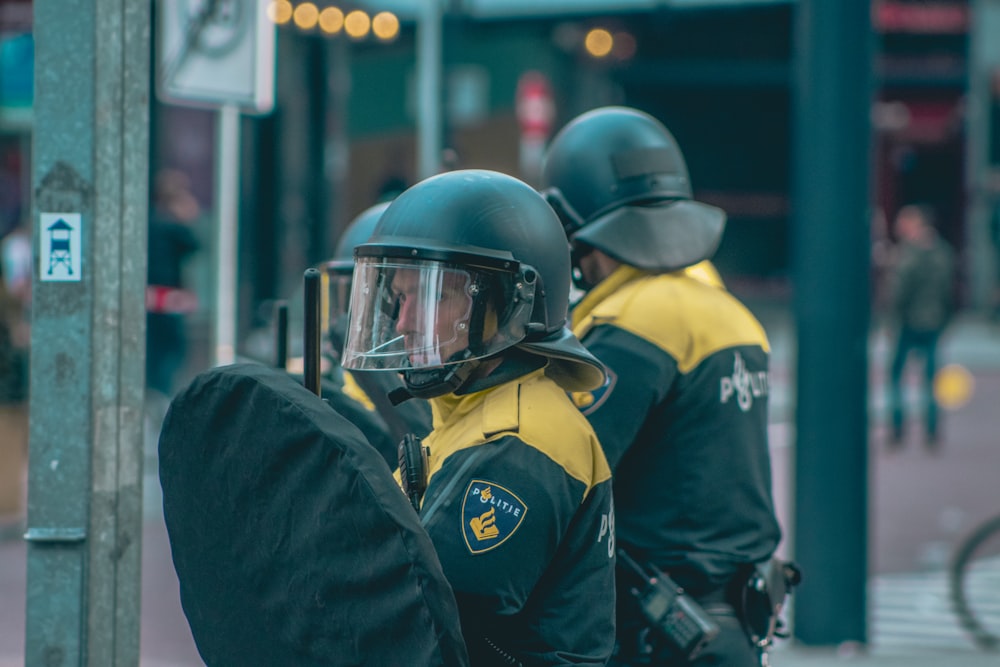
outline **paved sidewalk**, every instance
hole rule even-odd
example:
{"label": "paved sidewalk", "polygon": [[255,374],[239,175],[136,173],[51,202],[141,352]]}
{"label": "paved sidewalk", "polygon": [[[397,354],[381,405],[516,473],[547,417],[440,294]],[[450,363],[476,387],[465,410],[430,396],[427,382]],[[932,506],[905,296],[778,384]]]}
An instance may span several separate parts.
{"label": "paved sidewalk", "polygon": [[770,663],[774,667],[996,667],[1000,662],[1000,654],[988,654],[970,650],[942,651],[923,651],[897,655],[883,655],[876,651],[868,653],[832,648],[815,648],[779,646],[773,652]]}

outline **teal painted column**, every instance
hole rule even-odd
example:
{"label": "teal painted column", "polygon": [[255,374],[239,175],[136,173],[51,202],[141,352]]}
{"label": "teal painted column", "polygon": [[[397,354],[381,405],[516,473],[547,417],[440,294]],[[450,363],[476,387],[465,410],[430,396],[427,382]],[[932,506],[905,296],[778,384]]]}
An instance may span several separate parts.
{"label": "teal painted column", "polygon": [[142,413],[144,380],[149,71],[149,3],[126,0],[35,0],[33,7],[36,52],[33,161],[35,261],[31,350],[30,442],[27,539],[26,666],[91,665],[97,667],[139,664],[142,509]]}
{"label": "teal painted column", "polygon": [[797,334],[794,555],[804,574],[794,602],[794,635],[805,644],[832,645],[847,641],[867,642],[866,594],[868,535],[868,429],[867,342],[869,323],[870,204],[869,193],[873,35],[870,23],[870,3],[851,0],[800,0],[796,6],[794,119],[792,208],[794,309]]}

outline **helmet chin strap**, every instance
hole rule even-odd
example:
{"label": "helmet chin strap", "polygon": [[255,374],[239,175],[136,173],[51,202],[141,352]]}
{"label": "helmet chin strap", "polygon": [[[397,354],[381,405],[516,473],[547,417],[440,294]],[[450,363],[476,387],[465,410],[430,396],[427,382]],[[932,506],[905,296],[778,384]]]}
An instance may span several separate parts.
{"label": "helmet chin strap", "polygon": [[[399,387],[389,393],[388,398],[393,405],[397,405],[411,398],[427,399],[458,391],[468,382],[475,371],[481,364],[481,359],[471,359],[461,363],[430,369],[409,369],[402,372],[403,380],[405,387]],[[456,355],[460,357],[472,355],[466,350]]]}

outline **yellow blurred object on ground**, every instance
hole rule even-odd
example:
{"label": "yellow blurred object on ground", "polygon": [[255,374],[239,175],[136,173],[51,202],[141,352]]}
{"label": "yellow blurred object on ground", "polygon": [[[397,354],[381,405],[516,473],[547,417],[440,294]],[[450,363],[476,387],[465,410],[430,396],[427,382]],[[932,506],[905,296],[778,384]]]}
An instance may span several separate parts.
{"label": "yellow blurred object on ground", "polygon": [[935,376],[933,389],[936,400],[945,409],[956,409],[967,403],[973,394],[975,386],[975,381],[971,373],[963,366],[959,364],[950,364],[941,368]]}

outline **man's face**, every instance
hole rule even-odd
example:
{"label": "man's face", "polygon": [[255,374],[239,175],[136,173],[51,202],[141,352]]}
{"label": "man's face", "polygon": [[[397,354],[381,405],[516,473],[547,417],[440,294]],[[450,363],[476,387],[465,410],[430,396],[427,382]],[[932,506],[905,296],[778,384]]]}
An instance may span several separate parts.
{"label": "man's face", "polygon": [[420,280],[421,273],[412,269],[401,268],[395,271],[391,285],[399,310],[396,323],[396,332],[404,336],[405,346],[409,352],[410,362],[415,367],[443,365],[452,355],[469,347],[469,320],[472,303],[469,275],[462,271],[443,269],[428,280],[428,273],[423,273],[425,280]]}
{"label": "man's face", "polygon": [[904,206],[898,213],[896,221],[896,234],[899,239],[912,242],[919,242],[924,237],[925,231],[925,221],[921,212],[918,208],[911,206]]}
{"label": "man's face", "polygon": [[580,281],[581,285],[592,286],[596,285],[604,278],[601,274],[600,267],[592,247],[581,244],[575,245],[575,265],[580,274]]}

